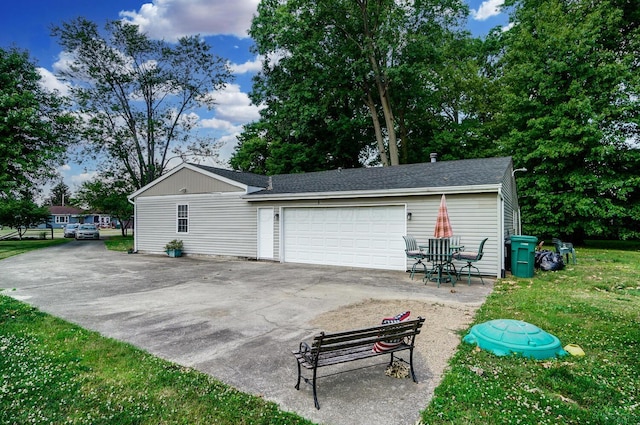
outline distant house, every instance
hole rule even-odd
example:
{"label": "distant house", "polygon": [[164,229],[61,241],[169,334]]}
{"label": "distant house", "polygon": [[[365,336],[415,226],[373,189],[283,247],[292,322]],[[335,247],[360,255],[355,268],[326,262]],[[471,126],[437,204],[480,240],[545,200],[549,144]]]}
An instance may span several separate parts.
{"label": "distant house", "polygon": [[398,270],[405,270],[411,265],[405,255],[402,235],[414,235],[420,243],[432,237],[442,194],[446,196],[451,225],[468,250],[475,250],[482,239],[488,237],[482,261],[477,264],[483,274],[499,277],[505,268],[505,236],[518,233],[520,226],[519,209],[511,157],[502,157],[367,168],[346,169],[298,174],[266,176],[185,163],[128,196],[135,204],[135,250],[159,254],[171,239],[183,239],[185,253],[228,256],[289,262]]}
{"label": "distant house", "polygon": [[48,227],[56,229],[63,228],[68,224],[75,223],[90,223],[103,228],[112,226],[113,221],[110,215],[90,212],[71,206],[48,206],[50,214],[47,224],[43,224],[37,227],[42,228]]}
{"label": "distant house", "polygon": [[58,228],[64,228],[67,224],[74,223],[84,223],[87,214],[84,210],[71,206],[48,206],[50,213],[48,224],[55,229]]}

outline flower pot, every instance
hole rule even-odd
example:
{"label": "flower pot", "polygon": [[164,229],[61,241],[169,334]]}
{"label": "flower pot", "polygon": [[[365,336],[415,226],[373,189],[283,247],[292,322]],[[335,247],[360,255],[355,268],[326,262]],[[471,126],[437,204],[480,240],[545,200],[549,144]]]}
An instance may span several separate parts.
{"label": "flower pot", "polygon": [[168,249],[166,251],[169,257],[181,257],[182,255],[182,250],[180,249]]}

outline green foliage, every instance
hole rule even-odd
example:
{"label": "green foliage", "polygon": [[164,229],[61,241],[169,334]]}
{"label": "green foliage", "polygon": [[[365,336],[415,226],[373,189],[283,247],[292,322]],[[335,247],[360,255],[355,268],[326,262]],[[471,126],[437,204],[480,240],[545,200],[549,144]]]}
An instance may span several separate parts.
{"label": "green foliage", "polygon": [[52,188],[49,197],[46,202],[47,204],[52,205],[68,205],[72,204],[71,194],[68,186],[62,181],[61,181]]}
{"label": "green foliage", "polygon": [[73,134],[71,130],[73,122],[66,110],[63,100],[58,94],[45,92],[39,84],[41,78],[27,53],[15,49],[7,50],[0,48],[0,159],[0,199],[10,196],[17,196],[30,190],[38,181],[52,177],[56,165],[62,163],[65,157],[65,150]]}
{"label": "green foliage", "polygon": [[506,1],[513,25],[508,31],[494,30],[482,41],[459,31],[468,11],[465,5],[455,0],[431,0],[411,3],[396,2],[263,0],[252,25],[251,34],[256,41],[256,52],[264,56],[263,72],[255,78],[251,96],[255,103],[265,105],[259,122],[246,127],[231,161],[233,168],[268,174],[298,172],[387,163],[396,133],[399,163],[428,161],[430,152],[437,152],[441,160],[512,155],[516,168],[525,167],[530,171],[517,177],[525,233],[543,237],[558,236],[578,243],[586,237],[640,238],[640,90],[640,9],[627,0],[606,0],[593,3],[558,0]]}
{"label": "green foliage", "polygon": [[44,207],[40,207],[31,200],[27,198],[17,199],[11,198],[0,201],[0,225],[15,228],[19,230],[19,235],[21,238],[26,229],[46,222],[50,215],[48,208]]}
{"label": "green foliage", "polygon": [[[464,92],[476,83],[468,75],[478,75],[478,59],[483,56],[459,47],[469,42],[468,35],[455,32],[467,10],[462,2],[455,0],[418,1],[414,6],[387,0],[376,2],[334,0],[329,1],[261,1],[249,32],[256,42],[256,52],[264,57],[263,72],[255,77],[251,96],[254,103],[266,105],[259,122],[246,128],[231,162],[234,168],[269,174],[347,168],[379,163],[419,162],[433,150],[428,147],[436,134],[448,132],[468,116],[472,122],[478,114],[470,112],[473,102],[464,100],[481,98]],[[445,49],[461,53],[444,65],[443,53]],[[452,118],[442,120],[443,108],[451,111]],[[466,157],[478,152],[468,149],[457,154]],[[447,152],[458,152],[453,144]],[[444,87],[450,82],[450,88],[444,95]]]}
{"label": "green foliage", "polygon": [[504,107],[498,123],[504,131],[500,141],[501,148],[513,155],[516,166],[529,168],[529,173],[519,175],[518,179],[525,233],[543,236],[560,235],[580,242],[585,235],[593,237],[636,238],[640,236],[640,225],[637,218],[640,211],[640,179],[637,174],[640,161],[638,114],[639,90],[636,59],[640,40],[637,23],[625,14],[625,2],[607,1],[592,3],[546,0],[519,2],[512,20],[518,23],[503,35],[504,54],[500,59],[502,92]]}
{"label": "green foliage", "polygon": [[82,158],[102,160],[102,171],[125,179],[137,190],[162,175],[169,160],[177,155],[198,154],[209,154],[213,153],[211,140],[198,140],[191,135],[197,121],[188,116],[197,107],[213,107],[215,100],[212,94],[223,87],[232,78],[225,61],[210,52],[210,47],[197,36],[184,37],[173,43],[152,39],[139,31],[137,26],[120,21],[108,22],[102,34],[96,25],[82,17],[52,29],[65,51],[74,52],[71,65],[61,72],[61,76],[73,83],[72,94],[78,108],[78,116],[84,118],[81,135],[89,142],[85,147]]}
{"label": "green foliage", "polygon": [[536,360],[513,356],[499,357],[464,342],[450,362],[451,366],[428,408],[423,413],[423,422],[431,424],[463,423],[468,424],[496,423],[545,424],[634,424],[640,422],[640,345],[640,321],[638,314],[640,307],[640,289],[636,280],[640,270],[640,253],[636,250],[620,251],[578,247],[579,264],[557,272],[539,272],[531,279],[506,278],[496,283],[493,293],[477,313],[475,323],[501,318],[521,320],[531,323],[558,337],[563,345],[575,342],[587,353],[584,357],[564,357],[556,359]]}
{"label": "green foliage", "polygon": [[126,236],[128,225],[134,212],[133,206],[128,200],[127,196],[134,191],[128,181],[124,180],[111,181],[108,176],[101,175],[96,179],[89,181],[83,183],[77,193],[76,201],[95,211],[110,215],[118,219],[121,225],[122,236]]}
{"label": "green foliage", "polygon": [[183,249],[183,241],[181,240],[175,239],[168,242],[165,246],[165,250],[179,250]]}
{"label": "green foliage", "polygon": [[4,377],[0,391],[0,423],[146,424],[261,424],[265,425],[310,424],[307,420],[293,414],[281,411],[275,404],[254,396],[242,393],[200,372],[162,360],[127,344],[117,342],[50,316],[6,296],[0,296],[0,373]]}

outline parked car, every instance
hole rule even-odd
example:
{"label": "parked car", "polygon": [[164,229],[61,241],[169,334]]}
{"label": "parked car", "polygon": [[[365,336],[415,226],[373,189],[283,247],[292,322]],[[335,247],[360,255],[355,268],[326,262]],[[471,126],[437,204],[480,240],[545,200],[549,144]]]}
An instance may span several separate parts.
{"label": "parked car", "polygon": [[79,226],[79,224],[67,224],[64,229],[64,237],[67,238],[74,238],[76,234],[76,231]]}
{"label": "parked car", "polygon": [[77,229],[75,235],[75,240],[84,239],[99,239],[100,237],[99,231],[95,225],[91,224],[81,224]]}

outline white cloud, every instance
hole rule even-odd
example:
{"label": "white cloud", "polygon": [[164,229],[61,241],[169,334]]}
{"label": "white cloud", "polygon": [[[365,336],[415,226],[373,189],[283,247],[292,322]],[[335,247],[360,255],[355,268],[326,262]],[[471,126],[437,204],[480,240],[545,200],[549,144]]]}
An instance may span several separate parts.
{"label": "white cloud", "polygon": [[69,86],[65,83],[59,80],[53,73],[48,70],[44,68],[39,67],[37,70],[41,77],[40,84],[44,89],[48,91],[53,92],[57,90],[60,94],[65,96],[69,94]]}
{"label": "white cloud", "polygon": [[258,120],[260,116],[259,113],[260,108],[252,104],[248,95],[240,90],[240,86],[236,84],[229,84],[222,90],[218,91],[213,94],[216,102],[215,111],[216,118],[228,121],[235,124],[243,124]]}
{"label": "white cloud", "polygon": [[229,63],[229,65],[231,72],[238,75],[239,74],[252,73],[261,71],[262,67],[262,58],[257,56],[254,60],[250,61],[240,64]]}
{"label": "white cloud", "polygon": [[200,126],[203,128],[209,128],[221,131],[228,133],[238,133],[242,131],[242,125],[235,125],[229,121],[223,120],[216,118],[206,119],[200,120]]}
{"label": "white cloud", "polygon": [[71,175],[69,179],[73,184],[79,186],[86,181],[92,180],[94,178],[98,175],[98,171],[90,171],[88,172],[84,172],[79,174]]}
{"label": "white cloud", "polygon": [[129,22],[138,25],[141,30],[153,38],[169,40],[175,40],[182,36],[198,34],[203,36],[219,34],[232,35],[242,38],[248,37],[247,32],[254,14],[256,14],[259,0],[236,0],[232,1],[210,0],[153,0],[152,3],[144,3],[138,11],[121,11],[120,16]]}
{"label": "white cloud", "polygon": [[477,10],[472,10],[472,14],[473,18],[477,20],[482,21],[486,20],[501,13],[501,8],[504,3],[504,0],[485,0],[480,6]]}

